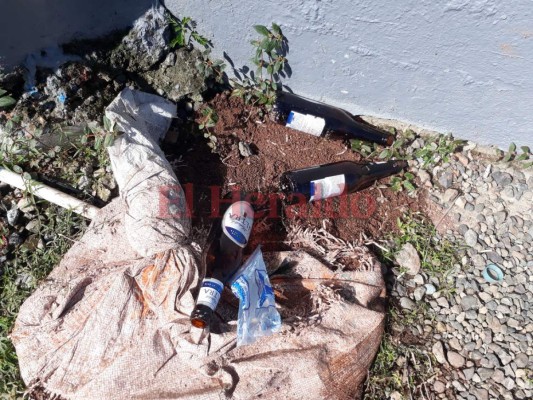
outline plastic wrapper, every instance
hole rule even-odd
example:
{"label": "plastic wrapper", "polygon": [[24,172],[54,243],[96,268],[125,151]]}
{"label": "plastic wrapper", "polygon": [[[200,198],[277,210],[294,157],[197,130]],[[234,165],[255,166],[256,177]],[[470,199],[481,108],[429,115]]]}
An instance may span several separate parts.
{"label": "plastic wrapper", "polygon": [[265,264],[260,247],[260,245],[237,272],[231,282],[231,288],[233,292],[239,299],[239,307],[237,337],[237,345],[239,346],[254,343],[259,337],[267,336],[279,331],[281,326],[281,320],[279,312],[276,310],[274,293],[270,283]]}

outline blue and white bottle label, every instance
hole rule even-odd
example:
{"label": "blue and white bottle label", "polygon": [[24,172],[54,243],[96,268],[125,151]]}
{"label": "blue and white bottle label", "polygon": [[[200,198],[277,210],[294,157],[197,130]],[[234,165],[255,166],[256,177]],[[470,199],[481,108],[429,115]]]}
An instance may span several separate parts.
{"label": "blue and white bottle label", "polygon": [[314,201],[327,198],[341,195],[345,189],[346,183],[344,174],[342,174],[316,180],[310,182],[310,201]]}
{"label": "blue and white bottle label", "polygon": [[288,117],[286,122],[286,126],[315,136],[320,136],[324,130],[325,124],[325,119],[308,114],[299,113],[295,111],[291,111]]}
{"label": "blue and white bottle label", "polygon": [[243,248],[247,245],[253,224],[254,212],[250,204],[244,201],[240,201],[232,204],[226,211],[222,220],[222,226],[224,234],[231,239],[234,243]]}
{"label": "blue and white bottle label", "polygon": [[221,296],[222,291],[224,286],[222,282],[216,279],[212,278],[207,278],[203,280],[198,297],[197,304],[201,304],[215,310],[217,306]]}

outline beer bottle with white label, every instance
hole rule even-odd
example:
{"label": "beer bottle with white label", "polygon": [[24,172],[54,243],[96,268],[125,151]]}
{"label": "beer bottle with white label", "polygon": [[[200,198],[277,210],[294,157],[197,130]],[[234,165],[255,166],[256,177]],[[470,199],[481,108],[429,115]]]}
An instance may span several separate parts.
{"label": "beer bottle with white label", "polygon": [[202,282],[194,309],[191,315],[191,324],[198,328],[206,328],[209,324],[213,313],[220,299],[224,286],[241,265],[242,261],[243,249],[247,246],[254,219],[254,212],[251,205],[245,201],[236,201],[225,212],[221,220],[216,221],[213,225],[208,238],[209,245],[205,254],[206,275]]}
{"label": "beer bottle with white label", "polygon": [[318,102],[287,92],[280,91],[277,95],[275,103],[273,107],[273,114],[277,122],[294,129],[317,136],[322,136],[330,132],[337,132],[348,136],[349,138],[358,139],[374,142],[387,146],[391,146],[394,140],[394,136],[383,130],[361,121],[356,120],[355,117],[342,109]]}
{"label": "beer bottle with white label", "polygon": [[363,164],[359,164],[349,161],[344,161],[327,164],[285,172],[281,177],[281,189],[287,197],[287,202],[290,204],[296,203],[302,195],[308,201],[315,201],[361,190],[369,186],[377,180],[399,172],[407,166],[407,161],[395,160],[391,161]]}

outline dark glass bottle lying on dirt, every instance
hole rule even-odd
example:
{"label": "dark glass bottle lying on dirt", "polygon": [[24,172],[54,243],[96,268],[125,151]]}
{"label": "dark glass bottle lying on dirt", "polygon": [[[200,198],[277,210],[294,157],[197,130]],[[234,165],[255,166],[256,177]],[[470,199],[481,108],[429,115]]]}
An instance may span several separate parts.
{"label": "dark glass bottle lying on dirt", "polygon": [[313,201],[332,197],[361,190],[369,186],[377,180],[394,174],[399,172],[407,166],[407,162],[400,160],[394,160],[392,161],[364,164],[359,164],[349,161],[344,161],[305,168],[286,172],[282,175],[280,184],[282,192],[286,195],[288,202],[293,204],[299,201],[298,195],[304,196],[307,201]]}
{"label": "dark glass bottle lying on dirt", "polygon": [[191,315],[191,324],[198,328],[205,328],[209,326],[213,313],[219,302],[224,286],[241,265],[242,261],[243,249],[247,246],[254,219],[254,212],[250,204],[244,201],[236,201],[225,212],[222,218],[215,221],[209,234],[208,241],[208,246],[205,253],[206,274],[199,291],[195,307]]}
{"label": "dark glass bottle lying on dirt", "polygon": [[329,132],[335,132],[347,135],[349,138],[360,139],[378,143],[387,146],[392,145],[394,140],[394,136],[385,131],[366,123],[358,121],[350,114],[342,109],[318,102],[287,92],[278,92],[276,100],[273,109],[273,113],[277,122],[291,128],[317,136],[322,136]]}

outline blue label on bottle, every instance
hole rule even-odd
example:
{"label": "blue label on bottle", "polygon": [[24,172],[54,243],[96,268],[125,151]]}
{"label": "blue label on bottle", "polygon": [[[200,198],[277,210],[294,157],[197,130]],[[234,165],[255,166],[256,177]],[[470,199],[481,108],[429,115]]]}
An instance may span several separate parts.
{"label": "blue label on bottle", "polygon": [[223,289],[223,286],[217,282],[210,281],[204,280],[202,286],[202,287],[206,287],[214,289],[221,293]]}
{"label": "blue label on bottle", "polygon": [[289,114],[289,115],[287,119],[286,123],[289,124],[293,121],[294,117],[294,113],[292,110]]}
{"label": "blue label on bottle", "polygon": [[230,227],[226,227],[226,230],[229,235],[236,241],[241,245],[243,246],[247,244],[247,242],[246,238],[243,233],[242,233],[238,230]]}

